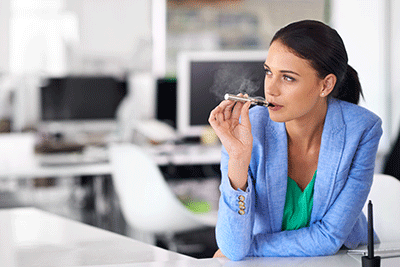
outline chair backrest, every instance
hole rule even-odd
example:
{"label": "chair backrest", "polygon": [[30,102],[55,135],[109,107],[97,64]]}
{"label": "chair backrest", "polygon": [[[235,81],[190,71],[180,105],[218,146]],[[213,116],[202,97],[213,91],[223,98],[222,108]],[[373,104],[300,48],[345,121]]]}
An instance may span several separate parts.
{"label": "chair backrest", "polygon": [[159,233],[163,234],[189,230],[204,227],[202,223],[194,219],[193,215],[176,197],[172,192],[165,180],[158,166],[139,146],[129,143],[116,143],[110,145],[109,150],[110,156],[110,160],[113,170],[112,176],[114,186],[120,202],[122,213],[129,224],[139,230],[154,233]]}
{"label": "chair backrest", "polygon": [[35,147],[35,140],[36,138],[34,133],[2,133],[0,136],[0,171],[17,169],[20,168],[28,168],[32,167],[35,163],[34,159]]}
{"label": "chair backrest", "polygon": [[384,174],[375,174],[373,183],[366,203],[363,209],[364,212],[367,216],[367,206],[368,200],[372,200],[373,206],[374,230],[375,230],[381,242],[400,241],[400,181],[396,178],[392,176]]}

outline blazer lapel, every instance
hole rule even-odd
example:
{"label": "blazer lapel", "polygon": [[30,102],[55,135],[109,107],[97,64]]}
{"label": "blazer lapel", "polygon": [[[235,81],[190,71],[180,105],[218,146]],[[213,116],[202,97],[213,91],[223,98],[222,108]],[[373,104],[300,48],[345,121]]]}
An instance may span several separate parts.
{"label": "blazer lapel", "polygon": [[270,218],[269,217],[272,232],[276,232],[281,231],[283,213],[285,204],[287,184],[287,170],[288,166],[287,149],[287,137],[285,125],[284,123],[276,123],[272,122],[273,124],[271,128],[271,135],[266,137],[266,142],[267,146],[265,155],[267,164],[266,167],[266,176],[268,203]]}
{"label": "blazer lapel", "polygon": [[319,155],[316,180],[315,181],[314,189],[313,208],[311,216],[311,222],[322,219],[325,214],[331,199],[337,175],[338,168],[343,151],[345,142],[345,138],[346,128],[344,123],[340,105],[338,103],[334,98],[329,103],[323,131]]}

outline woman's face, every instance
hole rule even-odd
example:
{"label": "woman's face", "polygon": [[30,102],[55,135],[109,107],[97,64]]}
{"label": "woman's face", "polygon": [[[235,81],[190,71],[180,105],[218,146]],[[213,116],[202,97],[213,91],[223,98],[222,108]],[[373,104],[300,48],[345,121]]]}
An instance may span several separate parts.
{"label": "woman's face", "polygon": [[323,79],[319,78],[314,68],[310,65],[309,61],[297,56],[278,40],[271,44],[264,66],[266,72],[264,86],[265,97],[267,101],[275,105],[275,107],[269,107],[270,118],[274,121],[279,122],[287,122],[292,120],[309,118],[316,115],[316,112],[321,112],[321,107],[326,106],[326,99],[321,94],[324,84]]}

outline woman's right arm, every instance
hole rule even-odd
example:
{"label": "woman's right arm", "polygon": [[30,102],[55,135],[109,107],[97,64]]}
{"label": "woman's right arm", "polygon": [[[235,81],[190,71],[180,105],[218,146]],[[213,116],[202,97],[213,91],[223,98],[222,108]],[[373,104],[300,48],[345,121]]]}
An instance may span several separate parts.
{"label": "woman's right arm", "polygon": [[254,210],[255,203],[253,183],[249,174],[247,178],[247,187],[245,190],[233,188],[228,175],[228,169],[229,155],[223,147],[221,161],[221,181],[220,190],[221,194],[219,202],[218,217],[216,228],[216,236],[217,244],[223,255],[232,260],[240,260],[247,256],[251,248],[253,238]]}
{"label": "woman's right arm", "polygon": [[228,176],[232,186],[235,189],[245,189],[247,185],[247,175],[251,157],[253,138],[251,132],[251,127],[249,115],[250,102],[243,103],[230,100],[223,100],[216,108],[211,111],[209,118],[209,122],[225,148],[229,156],[228,169]]}
{"label": "woman's right arm", "polygon": [[254,221],[252,196],[254,193],[252,182],[248,182],[250,178],[248,172],[251,156],[253,141],[249,116],[249,111],[250,103],[236,103],[229,100],[224,100],[210,113],[209,122],[212,127],[221,141],[223,148],[221,163],[221,169],[222,179],[220,187],[221,195],[219,205],[218,220],[216,230],[216,236],[217,242],[222,254],[233,260],[239,260],[243,258],[247,255],[251,245],[252,239],[252,226]]}

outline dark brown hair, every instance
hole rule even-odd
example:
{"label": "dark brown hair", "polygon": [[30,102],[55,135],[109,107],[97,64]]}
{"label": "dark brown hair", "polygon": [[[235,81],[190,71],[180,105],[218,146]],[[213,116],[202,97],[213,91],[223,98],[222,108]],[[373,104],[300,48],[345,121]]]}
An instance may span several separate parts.
{"label": "dark brown hair", "polygon": [[280,41],[298,56],[309,61],[322,80],[327,75],[332,73],[336,76],[337,81],[333,90],[329,96],[356,104],[358,104],[361,95],[363,97],[362,90],[357,73],[348,63],[348,56],[342,39],[336,31],[322,22],[311,20],[305,20],[292,23],[280,29],[273,37],[271,44],[275,41]]}

